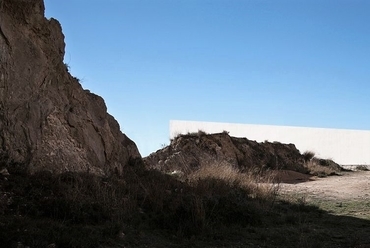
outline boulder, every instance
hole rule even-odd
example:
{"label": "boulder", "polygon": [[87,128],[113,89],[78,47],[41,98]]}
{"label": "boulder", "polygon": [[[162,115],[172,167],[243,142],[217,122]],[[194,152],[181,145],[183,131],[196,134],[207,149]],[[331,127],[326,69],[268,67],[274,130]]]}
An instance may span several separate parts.
{"label": "boulder", "polygon": [[0,5],[0,161],[4,164],[15,163],[26,167],[29,172],[47,170],[57,173],[68,171],[89,172],[97,174],[104,174],[113,172],[122,173],[125,166],[136,161],[141,161],[141,157],[134,142],[121,132],[118,122],[108,113],[104,100],[100,97],[88,91],[83,89],[78,79],[70,75],[68,67],[63,61],[65,50],[64,36],[59,22],[52,18],[48,20],[44,16],[44,4],[42,0],[1,0]]}

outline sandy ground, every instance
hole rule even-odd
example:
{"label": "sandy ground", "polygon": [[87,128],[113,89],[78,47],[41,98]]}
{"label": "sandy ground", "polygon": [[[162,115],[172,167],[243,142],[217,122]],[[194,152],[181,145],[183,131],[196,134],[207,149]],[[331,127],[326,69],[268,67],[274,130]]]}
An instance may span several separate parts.
{"label": "sandy ground", "polygon": [[288,183],[281,183],[280,188],[283,192],[299,194],[304,194],[311,197],[332,200],[363,200],[370,199],[370,171],[358,171],[356,172],[345,172],[340,176],[332,176],[324,178],[310,177],[312,178],[296,178]]}

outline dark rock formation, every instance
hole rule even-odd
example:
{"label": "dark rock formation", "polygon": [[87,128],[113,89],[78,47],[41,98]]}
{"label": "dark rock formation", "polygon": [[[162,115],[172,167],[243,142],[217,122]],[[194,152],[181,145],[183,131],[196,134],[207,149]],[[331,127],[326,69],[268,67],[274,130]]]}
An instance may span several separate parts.
{"label": "dark rock formation", "polygon": [[237,168],[241,169],[241,171],[252,168],[292,170],[305,173],[307,170],[304,166],[304,157],[293,144],[284,144],[276,142],[273,143],[267,142],[260,143],[243,138],[230,137],[226,132],[215,134],[207,134],[201,132],[197,133],[179,136],[172,140],[170,145],[144,158],[145,163],[148,167],[157,169],[167,172],[178,170],[185,173],[189,173],[204,165],[210,165],[218,163],[226,163]]}
{"label": "dark rock formation", "polygon": [[65,45],[60,23],[54,19],[47,20],[44,16],[44,5],[42,0],[0,0],[0,160],[4,163],[14,163],[26,165],[30,172],[47,169],[54,172],[71,171],[89,171],[93,173],[102,174],[111,171],[122,173],[124,166],[135,160],[142,160],[135,144],[121,132],[117,121],[107,113],[106,106],[102,98],[83,89],[78,80],[70,75],[67,67],[63,62]]}

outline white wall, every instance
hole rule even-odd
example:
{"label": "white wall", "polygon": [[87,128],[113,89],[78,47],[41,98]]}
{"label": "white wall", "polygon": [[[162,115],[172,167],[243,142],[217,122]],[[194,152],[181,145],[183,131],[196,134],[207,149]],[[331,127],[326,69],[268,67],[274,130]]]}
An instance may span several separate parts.
{"label": "white wall", "polygon": [[172,138],[179,134],[185,134],[189,132],[197,132],[199,129],[208,133],[217,133],[225,131],[229,132],[230,136],[239,137],[243,137],[260,142],[267,140],[271,142],[276,141],[283,143],[292,143],[296,145],[297,149],[302,153],[306,151],[311,151],[315,152],[316,156],[322,158],[329,158],[342,165],[370,165],[370,131],[338,129],[314,128],[281,126],[258,125],[242,124],[220,123],[170,120],[170,137]]}

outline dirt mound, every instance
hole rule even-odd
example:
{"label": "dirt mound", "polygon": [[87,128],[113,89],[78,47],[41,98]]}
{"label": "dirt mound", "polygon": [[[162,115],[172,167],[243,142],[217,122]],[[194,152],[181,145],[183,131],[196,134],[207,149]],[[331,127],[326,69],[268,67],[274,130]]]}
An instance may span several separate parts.
{"label": "dirt mound", "polygon": [[63,63],[65,48],[64,38],[59,22],[54,19],[47,20],[44,16],[44,5],[42,0],[1,0],[0,6],[0,162],[4,164],[12,163],[25,165],[30,172],[41,170],[50,170],[54,172],[73,171],[89,171],[93,173],[102,174],[111,171],[122,172],[124,166],[134,160],[142,160],[135,143],[121,133],[117,121],[107,113],[107,108],[102,98],[83,89],[78,80],[69,74],[67,65]]}
{"label": "dirt mound", "polygon": [[227,163],[241,170],[241,171],[252,168],[275,169],[282,169],[295,171],[303,173],[307,172],[303,155],[296,148],[294,144],[284,144],[276,142],[273,143],[267,142],[260,143],[243,138],[230,137],[227,132],[212,134],[206,134],[202,132],[192,134],[182,135],[177,137],[171,141],[170,145],[144,158],[145,163],[148,167],[157,169],[167,172],[181,171],[183,173],[189,173],[205,165]]}

